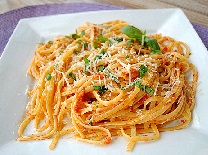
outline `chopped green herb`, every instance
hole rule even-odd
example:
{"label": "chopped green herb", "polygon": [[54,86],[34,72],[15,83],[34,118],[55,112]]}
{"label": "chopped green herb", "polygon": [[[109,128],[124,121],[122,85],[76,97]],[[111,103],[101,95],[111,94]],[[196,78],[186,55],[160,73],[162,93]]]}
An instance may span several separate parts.
{"label": "chopped green herb", "polygon": [[126,55],[125,58],[128,59],[129,57],[129,55]]}
{"label": "chopped green herb", "polygon": [[59,54],[60,55],[64,52],[62,51],[60,51]]}
{"label": "chopped green herb", "polygon": [[145,92],[146,92],[152,96],[153,95],[155,91],[151,88],[147,86],[145,86]]}
{"label": "chopped green herb", "polygon": [[85,57],[83,58],[85,59],[83,59],[85,63],[85,74],[89,73],[88,72],[88,69],[90,64],[90,60]]}
{"label": "chopped green herb", "polygon": [[137,79],[135,80],[129,84],[124,87],[121,88],[121,90],[124,90],[129,88],[133,86],[135,86],[142,90],[143,91],[151,95],[152,96],[153,95],[155,91],[151,88],[147,86],[142,85],[140,81],[138,80],[140,79]]}
{"label": "chopped green herb", "polygon": [[70,36],[65,36],[65,37],[70,39],[72,37]]}
{"label": "chopped green herb", "polygon": [[104,87],[106,86],[93,86],[93,90],[97,90],[100,95],[102,95],[106,92],[107,88]]}
{"label": "chopped green herb", "polygon": [[85,34],[85,30],[82,30],[81,33],[80,37],[83,37]]}
{"label": "chopped green herb", "polygon": [[116,77],[113,75],[112,74],[108,69],[105,69],[104,72],[113,80],[117,83],[120,83],[120,80]]}
{"label": "chopped green herb", "polygon": [[132,82],[130,83],[124,87],[121,88],[121,90],[125,90],[135,85],[135,84],[136,83]]}
{"label": "chopped green herb", "polygon": [[102,57],[105,53],[104,49],[102,49],[99,55],[96,55],[94,59],[96,61],[100,59],[102,59]]}
{"label": "chopped green herb", "polygon": [[100,37],[97,38],[93,40],[93,45],[96,50],[98,47],[98,42],[103,43],[105,43],[108,39],[109,38],[104,38],[101,34]]}
{"label": "chopped green herb", "polygon": [[90,120],[89,125],[92,125],[94,123],[91,121]]}
{"label": "chopped green herb", "polygon": [[71,72],[67,74],[69,75],[67,76],[70,76],[75,82],[76,80],[76,79],[75,75]]}
{"label": "chopped green herb", "polygon": [[88,43],[86,42],[83,43],[84,48],[87,48],[88,47]]}
{"label": "chopped green herb", "polygon": [[94,43],[93,44],[94,48],[97,49],[98,48],[98,44]]}
{"label": "chopped green herb", "polygon": [[48,41],[48,44],[53,44],[53,41]]}
{"label": "chopped green herb", "polygon": [[48,82],[50,80],[52,76],[50,75],[52,74],[47,74],[46,79]]}
{"label": "chopped green herb", "polygon": [[100,53],[100,54],[104,55],[105,53],[104,49],[102,49]]}
{"label": "chopped green herb", "polygon": [[102,56],[98,55],[96,55],[94,59],[96,61],[102,58]]}
{"label": "chopped green herb", "polygon": [[74,49],[73,53],[75,54],[79,54],[79,51],[75,49]]}
{"label": "chopped green herb", "polygon": [[72,38],[80,38],[80,36],[76,34],[72,34]]}
{"label": "chopped green herb", "polygon": [[100,65],[98,69],[100,72],[104,72],[102,71],[106,68],[102,65],[101,66]]}
{"label": "chopped green herb", "polygon": [[57,62],[54,66],[54,68],[57,68],[59,64]]}
{"label": "chopped green herb", "polygon": [[134,85],[141,89],[143,89],[143,86],[139,80],[140,79],[137,79],[134,81]]}
{"label": "chopped green herb", "polygon": [[122,42],[123,40],[123,38],[115,38],[114,40],[118,42]]}
{"label": "chopped green herb", "polygon": [[94,42],[98,42],[105,43],[108,39],[109,38],[105,38],[101,35],[100,37],[94,40]]}
{"label": "chopped green herb", "polygon": [[80,40],[76,41],[76,43],[81,44],[82,42],[83,41]]}
{"label": "chopped green herb", "polygon": [[85,64],[89,64],[90,60],[85,57],[84,56],[84,60]]}
{"label": "chopped green herb", "polygon": [[132,38],[130,41],[129,39],[126,43],[126,47],[128,48],[132,45],[130,44],[135,42],[134,41]]}
{"label": "chopped green herb", "polygon": [[141,65],[140,68],[140,78],[143,78],[145,74],[148,70],[148,67],[144,66],[146,65]]}

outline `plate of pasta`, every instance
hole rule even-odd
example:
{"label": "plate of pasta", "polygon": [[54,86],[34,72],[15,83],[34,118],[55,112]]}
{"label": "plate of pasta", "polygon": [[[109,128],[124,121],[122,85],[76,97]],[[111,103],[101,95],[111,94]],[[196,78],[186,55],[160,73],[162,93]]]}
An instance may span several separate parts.
{"label": "plate of pasta", "polygon": [[144,155],[151,154],[191,154],[208,155],[208,112],[207,96],[208,78],[206,72],[208,68],[208,60],[207,50],[181,9],[157,9],[155,10],[123,10],[103,11],[69,14],[33,18],[21,20],[17,26],[5,49],[0,61],[1,84],[0,105],[0,120],[1,124],[0,133],[0,153],[5,154],[109,154],[127,154],[131,153]]}

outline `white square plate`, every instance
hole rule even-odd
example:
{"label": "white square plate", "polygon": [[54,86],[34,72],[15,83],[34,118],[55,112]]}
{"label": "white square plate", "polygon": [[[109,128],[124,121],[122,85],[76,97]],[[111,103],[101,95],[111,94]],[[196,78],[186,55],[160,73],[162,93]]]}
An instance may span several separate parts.
{"label": "white square plate", "polygon": [[[193,155],[208,155],[208,74],[208,55],[207,50],[183,12],[179,9],[158,9],[156,10],[136,10],[102,11],[71,14],[25,19],[20,21],[8,43],[0,60],[0,154],[11,155],[21,155],[28,154],[32,155],[39,154],[73,154],[106,155],[113,154],[118,155],[131,154],[150,155],[148,154],[168,155],[182,155],[186,154]],[[188,128],[182,130],[162,133],[159,140],[147,143],[137,143],[132,153],[125,152],[127,141],[121,136],[111,144],[105,147],[91,145],[71,139],[61,139],[53,152],[48,149],[51,140],[24,142],[16,142],[17,132],[22,116],[25,114],[25,109],[28,99],[25,93],[27,85],[31,86],[33,81],[29,76],[26,76],[27,69],[31,61],[37,43],[44,42],[58,35],[66,35],[74,32],[77,27],[84,24],[87,21],[94,23],[100,23],[117,19],[124,20],[143,30],[147,30],[148,33],[161,33],[179,40],[186,42],[189,46],[192,54],[190,60],[197,68],[199,73],[199,81],[196,98],[196,106],[193,113],[193,118],[191,123]]]}

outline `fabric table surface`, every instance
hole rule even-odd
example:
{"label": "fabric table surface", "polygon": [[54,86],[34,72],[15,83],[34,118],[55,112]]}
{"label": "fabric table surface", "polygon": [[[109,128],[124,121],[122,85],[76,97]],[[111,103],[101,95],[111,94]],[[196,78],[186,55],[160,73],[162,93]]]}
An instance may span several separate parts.
{"label": "fabric table surface", "polygon": [[[99,4],[87,3],[70,3],[66,4],[48,4],[44,5],[30,6],[22,8],[1,14],[0,15],[0,55],[1,55],[13,32],[20,19],[43,16],[60,14],[64,14],[80,12],[92,11],[105,10],[117,10],[126,9],[128,8],[124,8],[110,5]],[[192,23],[193,26],[196,31],[207,49],[208,47],[208,28]]]}

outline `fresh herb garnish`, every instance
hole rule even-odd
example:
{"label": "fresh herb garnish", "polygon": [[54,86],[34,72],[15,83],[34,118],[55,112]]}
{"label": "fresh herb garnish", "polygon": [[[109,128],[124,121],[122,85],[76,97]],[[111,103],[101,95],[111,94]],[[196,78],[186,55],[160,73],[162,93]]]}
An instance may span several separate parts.
{"label": "fresh herb garnish", "polygon": [[68,76],[70,76],[75,82],[76,80],[76,78],[74,74],[72,73],[74,72],[70,72],[69,74],[68,72]]}
{"label": "fresh herb garnish", "polygon": [[126,47],[128,48],[132,45],[130,44],[135,42],[134,41],[132,38],[130,41],[129,39],[126,43]]}
{"label": "fresh herb garnish", "polygon": [[98,69],[100,72],[104,72],[102,71],[106,68],[102,65],[101,66],[100,65]]}
{"label": "fresh herb garnish", "polygon": [[108,39],[109,38],[105,38],[101,35],[100,37],[94,40],[94,42],[96,42],[105,43]]}
{"label": "fresh herb garnish", "polygon": [[70,36],[65,36],[65,37],[70,39],[72,37]]}
{"label": "fresh herb garnish", "polygon": [[94,48],[97,49],[98,48],[98,44],[94,43],[93,44]]}
{"label": "fresh herb garnish", "polygon": [[142,83],[138,80],[140,79],[137,79],[135,80],[124,87],[121,88],[121,90],[124,90],[129,88],[133,86],[135,86],[142,90],[143,91],[151,95],[151,97],[154,93],[155,92],[154,89],[151,88],[151,87],[140,84]]}
{"label": "fresh herb garnish", "polygon": [[91,121],[90,120],[89,125],[92,125],[94,123]]}
{"label": "fresh herb garnish", "polygon": [[[137,28],[133,26],[128,25],[121,28],[121,32],[125,34],[130,38],[134,38],[142,44],[140,45],[144,45],[149,46],[152,50],[151,54],[157,54],[161,53],[159,45],[156,39],[152,38],[150,38],[146,37],[146,30],[143,35],[142,31]],[[128,43],[127,41],[127,47],[130,47],[131,43]]]}
{"label": "fresh herb garnish", "polygon": [[88,47],[88,43],[86,42],[83,43],[84,48],[87,48]]}
{"label": "fresh herb garnish", "polygon": [[53,44],[53,41],[48,41],[48,44]]}
{"label": "fresh herb garnish", "polygon": [[152,96],[154,93],[156,91],[151,88],[147,86],[145,86],[145,90],[143,90]]}
{"label": "fresh herb garnish", "polygon": [[81,44],[82,42],[83,41],[80,40],[76,41],[76,43]]}
{"label": "fresh herb garnish", "polygon": [[52,77],[50,73],[48,75],[47,73],[46,79],[47,81],[51,80],[51,76]]}
{"label": "fresh herb garnish", "polygon": [[124,87],[121,87],[121,90],[125,90],[135,85],[135,82],[132,82],[130,83]]}
{"label": "fresh herb garnish", "polygon": [[100,55],[96,55],[94,59],[96,61],[102,58],[102,56]]}
{"label": "fresh herb garnish", "polygon": [[57,62],[54,66],[54,68],[57,68],[59,64]]}
{"label": "fresh herb garnish", "polygon": [[108,69],[105,69],[104,71],[108,76],[109,77],[117,83],[120,83],[120,80],[116,77],[113,75],[112,74]]}
{"label": "fresh herb garnish", "polygon": [[85,59],[83,59],[85,63],[85,74],[89,73],[88,72],[88,69],[90,64],[90,60],[85,57],[83,58]]}
{"label": "fresh herb garnish", "polygon": [[97,90],[100,95],[102,95],[106,92],[107,88],[104,87],[106,86],[93,86],[93,90]]}
{"label": "fresh herb garnish", "polygon": [[163,52],[160,50],[154,50],[149,54],[161,54]]}
{"label": "fresh herb garnish", "polygon": [[125,58],[128,59],[129,57],[129,55],[126,55]]}
{"label": "fresh herb garnish", "polygon": [[80,36],[76,34],[72,34],[72,38],[76,38],[74,39],[79,38],[80,38]]}
{"label": "fresh herb garnish", "polygon": [[75,49],[74,49],[73,53],[77,55],[78,53],[79,55],[79,51]]}
{"label": "fresh herb garnish", "polygon": [[105,50],[103,48],[100,53],[100,54],[104,55],[105,54]]}
{"label": "fresh herb garnish", "polygon": [[148,67],[144,66],[146,65],[141,65],[140,68],[140,78],[143,78],[145,74],[148,70]]}
{"label": "fresh herb garnish", "polygon": [[157,54],[161,53],[159,45],[157,42],[157,40],[153,38],[145,38],[145,42],[147,46],[149,46],[152,50],[151,54]]}
{"label": "fresh herb garnish", "polygon": [[81,33],[80,37],[83,37],[85,34],[85,30],[82,30]]}
{"label": "fresh herb garnish", "polygon": [[133,26],[127,25],[128,26],[124,26],[122,29],[121,27],[121,32],[125,34],[130,38],[134,38],[141,42],[142,40],[142,35],[143,35],[142,31],[137,28]]}
{"label": "fresh herb garnish", "polygon": [[105,52],[103,48],[98,56],[97,54],[94,59],[96,61],[103,58],[102,57],[104,54],[105,56]]}
{"label": "fresh herb garnish", "polygon": [[96,50],[99,46],[97,45],[100,43],[105,43],[108,39],[109,38],[104,38],[101,34],[99,38],[98,36],[98,38],[93,40],[93,45]]}
{"label": "fresh herb garnish", "polygon": [[123,40],[123,38],[114,38],[114,40],[118,42],[122,42]]}

